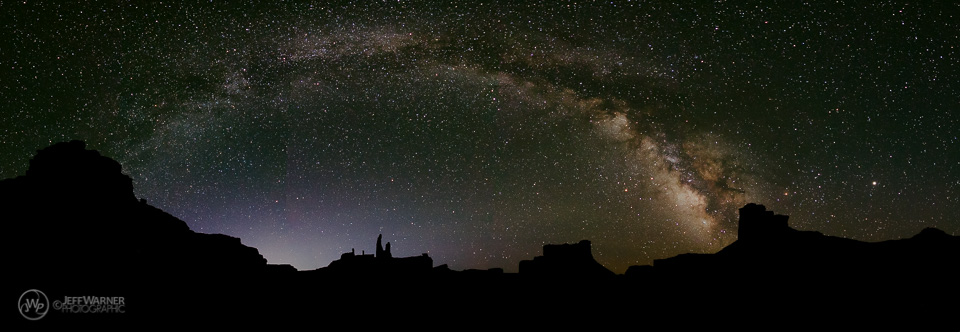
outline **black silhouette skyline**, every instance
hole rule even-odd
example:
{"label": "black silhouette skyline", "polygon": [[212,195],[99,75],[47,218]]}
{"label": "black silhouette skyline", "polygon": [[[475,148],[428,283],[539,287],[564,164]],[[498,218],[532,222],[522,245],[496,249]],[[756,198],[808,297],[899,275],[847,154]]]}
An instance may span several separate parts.
{"label": "black silhouette skyline", "polygon": [[737,241],[738,209],[753,201],[791,217],[792,228],[870,242],[909,238],[930,227],[960,234],[960,110],[960,60],[958,7],[951,1],[607,1],[603,2],[489,1],[470,5],[435,1],[291,1],[263,3],[210,2],[178,3],[70,2],[40,0],[0,3],[0,106],[0,179],[20,176],[37,149],[76,138],[122,164],[139,197],[199,232],[229,235],[258,250],[269,263],[309,270],[320,268],[383,234],[397,257],[428,255],[455,270],[502,268],[517,273],[520,261],[540,255],[543,245],[590,241],[595,260],[615,273],[685,253],[715,253]]}
{"label": "black silhouette skyline", "polygon": [[[84,141],[60,142],[37,152],[25,175],[0,181],[0,212],[8,227],[4,234],[14,293],[37,289],[54,294],[88,295],[92,292],[123,296],[128,304],[124,313],[111,315],[53,313],[48,321],[69,323],[117,321],[130,322],[165,319],[241,324],[285,319],[289,322],[310,321],[316,312],[351,321],[377,316],[376,326],[416,326],[412,317],[448,323],[481,318],[497,322],[541,326],[606,317],[619,319],[640,312],[660,320],[648,322],[647,327],[719,326],[711,321],[681,321],[691,314],[668,308],[712,299],[711,291],[740,301],[736,307],[719,308],[699,318],[762,312],[764,319],[737,321],[740,328],[761,328],[770,322],[786,328],[959,328],[956,280],[960,280],[960,238],[931,227],[908,239],[869,243],[790,228],[787,216],[774,214],[762,205],[750,203],[739,209],[739,238],[715,254],[686,254],[655,260],[652,266],[633,266],[620,276],[595,261],[590,241],[543,245],[542,254],[519,262],[519,273],[505,273],[503,268],[457,271],[436,262],[426,253],[408,257],[394,256],[391,244],[378,235],[372,254],[353,249],[321,269],[298,271],[291,266],[269,264],[256,248],[243,245],[240,239],[224,235],[197,233],[184,222],[136,198],[131,181],[118,162],[86,148]],[[205,305],[196,308],[183,306],[202,293]],[[532,317],[531,313],[575,316],[568,319]],[[379,305],[375,298],[391,299]]]}

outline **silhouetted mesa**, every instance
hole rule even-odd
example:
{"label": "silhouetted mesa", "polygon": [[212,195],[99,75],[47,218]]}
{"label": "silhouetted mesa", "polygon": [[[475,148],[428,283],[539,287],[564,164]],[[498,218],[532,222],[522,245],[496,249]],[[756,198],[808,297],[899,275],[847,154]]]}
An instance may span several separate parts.
{"label": "silhouetted mesa", "polygon": [[519,273],[523,275],[540,276],[552,276],[560,278],[580,277],[591,278],[613,277],[615,274],[597,262],[592,256],[591,241],[583,240],[575,244],[548,244],[543,246],[543,256],[536,257],[532,260],[524,260],[519,263]]}

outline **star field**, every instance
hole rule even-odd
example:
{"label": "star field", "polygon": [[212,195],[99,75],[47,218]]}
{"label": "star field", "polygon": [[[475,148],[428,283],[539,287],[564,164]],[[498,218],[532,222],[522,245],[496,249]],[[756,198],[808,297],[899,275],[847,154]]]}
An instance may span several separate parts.
{"label": "star field", "polygon": [[715,252],[736,240],[737,209],[752,201],[789,216],[792,227],[869,241],[909,237],[930,226],[960,235],[960,88],[960,4],[889,1],[828,1],[820,2],[720,1],[686,4],[641,1],[424,4],[404,1],[350,2],[87,4],[24,1],[0,4],[0,24],[6,32],[0,45],[0,171],[3,178],[21,175],[34,151],[59,141],[78,139],[122,163],[140,198],[182,219],[196,232],[233,234],[257,249],[272,263],[289,263],[302,270],[324,266],[352,248],[369,251],[378,233],[391,242],[397,257],[425,253],[454,269],[501,267],[514,272],[519,261],[539,255],[543,244],[592,240],[595,259],[614,271],[687,252]]}

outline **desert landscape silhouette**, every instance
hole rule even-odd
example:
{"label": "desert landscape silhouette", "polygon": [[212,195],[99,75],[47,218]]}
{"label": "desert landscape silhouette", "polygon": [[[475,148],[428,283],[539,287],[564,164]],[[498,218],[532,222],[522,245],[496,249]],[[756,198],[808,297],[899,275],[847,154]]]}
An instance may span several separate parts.
{"label": "desert landscape silhouette", "polygon": [[[379,236],[372,248],[355,248],[323,268],[299,271],[289,265],[270,264],[257,250],[228,235],[196,233],[181,220],[136,197],[130,178],[122,173],[122,165],[77,141],[58,143],[37,152],[24,175],[0,181],[0,213],[6,226],[4,235],[10,266],[10,293],[22,297],[30,290],[42,290],[53,307],[39,320],[15,318],[23,326],[43,324],[181,322],[203,322],[237,327],[247,323],[342,322],[350,326],[423,326],[459,328],[484,321],[491,329],[506,323],[521,326],[563,326],[571,322],[606,324],[619,322],[642,329],[689,329],[699,327],[783,330],[804,329],[957,329],[960,270],[960,237],[930,227],[910,238],[871,243],[792,229],[787,218],[752,202],[739,210],[739,240],[713,254],[685,254],[655,260],[653,265],[634,266],[619,276],[595,261],[589,239],[577,243],[544,245],[541,255],[518,262],[518,273],[505,273],[502,268],[456,271],[428,256],[393,257],[390,241]],[[69,312],[84,295],[104,297],[79,312]],[[110,305],[123,304],[122,312],[92,309]]]}

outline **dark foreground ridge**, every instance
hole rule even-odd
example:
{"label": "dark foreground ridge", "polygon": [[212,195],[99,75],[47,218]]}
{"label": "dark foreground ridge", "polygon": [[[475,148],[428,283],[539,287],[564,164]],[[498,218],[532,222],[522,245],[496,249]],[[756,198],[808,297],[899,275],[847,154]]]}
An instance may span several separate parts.
{"label": "dark foreground ridge", "polygon": [[[544,246],[543,255],[519,262],[519,273],[504,273],[502,269],[454,271],[443,265],[435,266],[430,256],[394,257],[378,236],[374,254],[348,252],[325,268],[301,272],[288,265],[271,265],[254,249],[227,235],[194,233],[184,222],[134,197],[131,179],[122,173],[120,164],[77,141],[56,144],[38,152],[24,176],[0,181],[0,215],[6,227],[3,238],[9,263],[6,302],[37,296],[30,289],[41,290],[49,299],[49,313],[33,322],[11,308],[7,316],[22,325],[142,323],[201,323],[234,326],[267,322],[284,324],[337,322],[339,327],[408,326],[464,327],[481,321],[490,326],[563,326],[572,322],[617,324],[660,329],[689,329],[697,327],[776,330],[867,328],[937,329],[958,330],[960,238],[932,228],[908,239],[868,243],[789,228],[787,216],[776,215],[761,205],[749,204],[740,210],[739,240],[715,254],[686,254],[654,261],[654,266],[635,266],[618,276],[593,260],[590,241]],[[85,296],[103,297],[105,305],[75,300]],[[63,304],[74,310],[110,308],[109,312],[67,312]]]}

